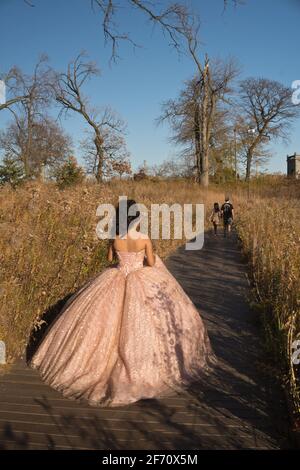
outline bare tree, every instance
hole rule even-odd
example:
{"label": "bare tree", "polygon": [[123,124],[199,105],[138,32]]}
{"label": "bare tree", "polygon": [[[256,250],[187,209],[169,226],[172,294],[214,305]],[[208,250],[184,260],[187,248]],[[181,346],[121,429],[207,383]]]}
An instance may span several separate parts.
{"label": "bare tree", "polygon": [[[125,174],[130,174],[131,170],[129,160],[130,155],[127,149],[124,136],[110,128],[106,128],[102,130],[103,140],[103,144],[102,148],[103,152],[103,159],[102,174],[103,178],[108,178],[116,174],[120,175]],[[93,136],[89,135],[88,137],[81,141],[82,156],[86,163],[86,168],[88,173],[94,175],[96,178],[99,173],[99,156],[93,141]]]}
{"label": "bare tree", "polygon": [[[194,160],[194,167],[196,171],[196,180],[205,186],[208,185],[210,165],[209,151],[220,132],[220,122],[225,120],[226,112],[224,105],[228,100],[228,96],[232,91],[230,85],[237,73],[237,68],[232,60],[226,63],[218,61],[214,63],[209,68],[208,58],[206,58],[206,63],[200,79],[198,74],[191,80],[185,81],[185,86],[177,100],[169,100],[163,104],[163,111],[158,122],[169,121],[171,125],[173,133],[173,140],[176,144],[183,145],[183,155],[188,156]],[[217,126],[219,126],[219,130],[217,133]]]}
{"label": "bare tree", "polygon": [[232,120],[231,105],[226,108],[222,107],[217,107],[210,138],[209,151],[210,157],[209,166],[210,174],[214,179],[215,182],[224,182],[230,179],[235,179],[237,176],[237,158],[239,146],[236,138],[235,137]]}
{"label": "bare tree", "polygon": [[119,160],[115,160],[113,161],[111,166],[112,170],[112,175],[113,177],[116,173],[118,175],[120,179],[125,175],[130,176],[132,175],[132,170],[130,161],[125,159],[121,159]]}
{"label": "bare tree", "polygon": [[265,157],[267,152],[263,150],[272,138],[278,138],[287,139],[290,127],[293,120],[299,116],[300,112],[300,105],[296,106],[292,101],[292,90],[286,87],[279,82],[262,78],[250,78],[240,82],[240,106],[243,123],[239,132],[242,140],[246,155],[246,180],[250,179],[253,158]]}
{"label": "bare tree", "polygon": [[25,174],[28,178],[31,174],[30,162],[33,151],[33,141],[34,127],[37,123],[41,123],[45,119],[47,110],[51,102],[51,95],[50,80],[51,72],[50,68],[47,64],[48,60],[46,55],[42,55],[39,59],[35,67],[32,75],[26,75],[15,67],[10,84],[10,92],[16,97],[14,102],[9,104],[8,108],[13,115],[19,135],[22,136],[22,158]]}
{"label": "bare tree", "polygon": [[[122,14],[124,9],[124,5],[133,10],[140,11],[150,22],[153,26],[157,25],[177,51],[182,51],[182,41],[186,35],[186,29],[187,25],[191,26],[195,20],[195,16],[192,11],[188,8],[185,2],[174,2],[164,3],[160,1],[138,0],[126,0],[122,4],[115,0],[91,0],[91,4],[94,10],[98,9],[102,16],[102,23],[105,40],[111,42],[112,46],[112,60],[118,57],[117,51],[119,43],[124,40],[129,41],[135,46],[137,45],[128,32],[121,32],[117,22],[118,14]],[[224,10],[230,2],[236,5],[242,2],[242,0],[224,0]]]}
{"label": "bare tree", "polygon": [[25,90],[20,90],[20,85],[22,81],[22,72],[15,65],[6,73],[1,75],[0,78],[4,82],[5,86],[6,94],[6,99],[4,103],[0,103],[0,111],[6,109],[11,110],[13,105],[19,103],[28,99],[28,95],[27,95]]}
{"label": "bare tree", "polygon": [[209,182],[209,143],[212,124],[216,110],[217,101],[224,98],[226,94],[230,91],[229,85],[239,72],[236,66],[231,60],[224,67],[224,63],[217,72],[212,73],[208,56],[206,56],[202,61],[199,52],[199,33],[200,25],[199,21],[195,16],[191,20],[183,14],[180,19],[182,27],[181,31],[186,44],[186,48],[196,67],[195,96],[195,102],[200,102],[195,111],[195,126],[198,130],[198,134],[196,144],[196,163],[199,182],[204,186],[208,186]]}
{"label": "bare tree", "polygon": [[0,132],[0,147],[3,151],[5,156],[13,161],[21,163],[24,169],[29,163],[30,171],[32,176],[41,177],[44,166],[54,167],[67,158],[71,151],[71,140],[55,122],[49,118],[33,122],[32,128],[30,152],[30,157],[29,162],[27,157],[28,135],[27,119],[24,117],[10,123],[6,131]]}
{"label": "bare tree", "polygon": [[[179,52],[182,48],[182,41],[186,33],[185,29],[187,24],[193,24],[195,17],[193,13],[187,6],[185,2],[174,2],[164,3],[158,0],[122,0],[122,3],[118,0],[90,0],[90,5],[95,13],[100,12],[102,19],[102,25],[105,41],[111,43],[112,47],[111,59],[116,60],[118,56],[118,47],[120,42],[125,41],[129,41],[135,48],[137,44],[132,38],[130,33],[121,31],[117,20],[124,14],[124,7],[132,11],[136,10],[140,12],[148,19],[153,26],[157,25],[171,43]],[[224,11],[230,2],[235,5],[244,3],[244,0],[224,0]],[[39,0],[24,0],[29,6],[33,7]]]}
{"label": "bare tree", "polygon": [[171,142],[173,142],[181,148],[180,155],[185,155],[193,160],[195,157],[195,144],[197,129],[194,117],[195,109],[197,105],[195,101],[195,79],[191,80],[185,81],[184,86],[177,99],[170,99],[162,103],[162,113],[157,120],[158,125],[166,121],[170,124],[172,132]]}
{"label": "bare tree", "polygon": [[[187,50],[196,65],[198,80],[195,82],[199,85],[195,88],[195,102],[201,97],[201,104],[196,111],[194,117],[195,126],[196,162],[199,183],[205,186],[209,185],[209,149],[210,131],[215,112],[217,99],[226,93],[226,88],[236,73],[235,69],[227,70],[228,75],[224,74],[222,82],[217,84],[212,81],[207,55],[202,65],[198,52],[198,46],[199,20],[184,3],[172,3],[162,8],[159,2],[151,2],[140,0],[127,0],[127,5],[138,9],[144,13],[154,25],[158,25],[174,47],[178,50]],[[129,34],[120,34],[119,29],[114,20],[120,7],[116,0],[92,0],[92,5],[98,6],[103,16],[103,28],[106,39],[112,41],[112,58],[117,57],[116,48],[120,39],[130,40]],[[224,0],[224,10],[227,6],[230,0]],[[242,2],[238,0],[231,0],[235,5]]]}
{"label": "bare tree", "polygon": [[86,81],[94,76],[99,75],[99,71],[94,63],[84,61],[85,53],[80,53],[75,60],[70,63],[66,73],[57,74],[54,89],[56,101],[62,106],[62,110],[66,113],[70,111],[78,113],[84,118],[86,122],[93,130],[93,140],[95,148],[97,161],[97,167],[96,178],[99,183],[103,178],[103,170],[105,157],[104,144],[105,133],[106,129],[111,129],[115,132],[124,133],[125,126],[123,121],[108,107],[101,111],[92,107],[83,93],[82,88]]}
{"label": "bare tree", "polygon": [[155,164],[150,167],[149,172],[152,175],[159,178],[170,178],[187,177],[192,175],[187,171],[188,167],[188,162],[185,162],[185,158],[176,159],[172,159],[166,160],[159,164]]}
{"label": "bare tree", "polygon": [[39,177],[41,177],[44,169],[47,167],[51,168],[55,168],[68,159],[72,151],[72,140],[56,122],[49,118],[47,118],[40,122],[35,123],[33,135],[33,151],[31,154],[31,160],[34,174]]}
{"label": "bare tree", "polygon": [[[162,6],[161,2],[157,1],[150,2],[146,0],[124,0],[129,9],[140,11],[145,17],[149,19],[153,26],[157,25],[163,32],[169,40],[172,46],[179,50],[181,49],[182,23],[181,18],[184,16],[188,22],[192,15],[184,3],[171,3]],[[116,60],[118,57],[118,48],[120,41],[129,41],[135,48],[137,44],[132,38],[129,32],[121,32],[117,22],[118,15],[123,13],[124,5],[124,1],[122,6],[117,0],[90,0],[94,11],[99,10],[102,16],[102,24],[105,41],[111,43],[112,47],[111,59]]]}

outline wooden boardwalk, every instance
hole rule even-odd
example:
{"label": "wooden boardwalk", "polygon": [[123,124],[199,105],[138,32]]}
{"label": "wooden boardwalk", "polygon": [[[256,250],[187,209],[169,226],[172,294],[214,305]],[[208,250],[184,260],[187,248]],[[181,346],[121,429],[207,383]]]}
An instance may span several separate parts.
{"label": "wooden boardwalk", "polygon": [[245,271],[235,239],[214,238],[207,234],[204,248],[199,252],[180,249],[169,259],[167,265],[200,310],[208,328],[213,347],[219,359],[219,363],[209,380],[192,387],[190,391],[176,397],[154,400],[146,400],[121,408],[94,408],[65,399],[58,393],[42,383],[37,372],[26,367],[25,361],[20,360],[6,375],[0,376],[0,449],[223,449],[281,449],[290,447],[287,435],[287,416],[279,385],[270,373],[266,374],[264,355],[257,319],[249,309],[245,297],[248,287]]}

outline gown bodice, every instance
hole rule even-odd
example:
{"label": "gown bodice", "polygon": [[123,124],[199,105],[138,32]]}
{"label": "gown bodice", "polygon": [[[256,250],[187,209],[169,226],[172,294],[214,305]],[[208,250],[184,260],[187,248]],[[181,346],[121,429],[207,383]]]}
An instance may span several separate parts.
{"label": "gown bodice", "polygon": [[143,265],[145,254],[145,249],[136,252],[122,251],[116,250],[116,253],[119,261],[118,268],[123,271],[126,275],[133,271],[134,271],[143,267]]}

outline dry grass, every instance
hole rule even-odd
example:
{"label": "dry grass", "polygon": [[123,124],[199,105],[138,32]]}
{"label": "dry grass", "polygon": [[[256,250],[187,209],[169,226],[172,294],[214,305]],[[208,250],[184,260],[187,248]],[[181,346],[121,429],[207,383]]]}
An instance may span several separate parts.
{"label": "dry grass", "polygon": [[299,366],[292,363],[292,342],[300,338],[300,197],[299,199],[300,182],[291,183],[288,188],[285,181],[283,186],[278,178],[273,188],[269,183],[264,192],[261,187],[260,197],[256,197],[252,187],[251,199],[240,198],[238,230],[243,245],[243,249],[249,260],[254,288],[255,298],[253,305],[261,314],[266,335],[266,345],[284,373],[284,381],[291,393],[296,413],[300,413]]}
{"label": "dry grass", "polygon": [[[137,182],[117,181],[101,186],[86,183],[63,191],[58,190],[54,185],[31,183],[16,190],[0,188],[0,257],[1,262],[0,319],[0,336],[6,343],[10,362],[25,349],[31,330],[38,327],[42,313],[107,266],[106,256],[107,242],[98,240],[95,230],[97,222],[96,209],[101,202],[117,204],[119,195],[126,195],[149,207],[151,203],[204,203],[208,214],[215,200],[222,201],[225,193],[233,194],[238,216],[238,231],[251,266],[256,296],[256,305],[264,320],[267,344],[285,369],[295,405],[299,410],[299,392],[296,367],[291,364],[291,344],[300,334],[300,185],[281,178],[259,178],[248,186],[242,183],[234,184],[225,188],[214,188],[204,191],[193,183],[181,181],[143,181]],[[164,259],[183,241],[179,240],[162,240],[154,242],[156,250]]]}
{"label": "dry grass", "polygon": [[[0,310],[0,338],[6,342],[9,362],[24,351],[32,328],[39,327],[41,315],[50,307],[80,286],[85,281],[107,266],[106,256],[107,242],[97,238],[95,230],[97,222],[96,209],[101,202],[117,204],[119,195],[126,195],[149,207],[151,203],[200,202],[211,205],[219,195],[213,192],[203,193],[197,186],[182,182],[138,182],[116,181],[106,185],[84,184],[62,191],[51,184],[44,185],[32,183],[15,190],[8,188],[0,188],[0,251],[1,273]],[[163,240],[154,242],[157,251],[163,259],[183,241],[177,240]]]}

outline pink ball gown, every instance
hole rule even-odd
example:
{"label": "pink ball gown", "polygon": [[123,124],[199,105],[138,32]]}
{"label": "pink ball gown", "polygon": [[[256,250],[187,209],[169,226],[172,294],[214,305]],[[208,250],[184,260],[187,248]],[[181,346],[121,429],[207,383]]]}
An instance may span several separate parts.
{"label": "pink ball gown", "polygon": [[119,266],[107,268],[70,299],[38,348],[29,365],[39,370],[43,380],[68,398],[87,400],[92,406],[116,406],[128,404],[141,399],[164,396],[173,393],[195,381],[216,361],[204,324],[195,306],[158,256],[153,267],[144,266],[145,250],[138,252],[129,252],[117,251]]}

